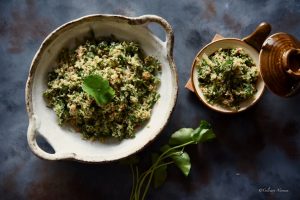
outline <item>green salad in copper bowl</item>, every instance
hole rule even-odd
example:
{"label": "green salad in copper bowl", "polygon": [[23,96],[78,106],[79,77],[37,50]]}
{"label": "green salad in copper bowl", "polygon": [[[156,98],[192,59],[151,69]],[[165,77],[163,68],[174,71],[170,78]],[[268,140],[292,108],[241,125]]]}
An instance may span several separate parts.
{"label": "green salad in copper bowl", "polygon": [[192,82],[194,90],[199,99],[208,107],[216,111],[224,113],[237,113],[245,110],[255,104],[262,95],[264,90],[264,83],[260,75],[259,62],[259,53],[254,47],[242,40],[234,38],[223,38],[210,43],[201,49],[195,57],[192,67]]}
{"label": "green salad in copper bowl", "polygon": [[258,68],[255,64],[252,58],[241,48],[224,49],[220,48],[220,49],[209,56],[203,53],[202,59],[197,60],[196,65],[198,72],[199,87],[200,87],[207,101],[213,104],[217,104],[224,107],[238,110],[240,107],[240,103],[248,99],[252,98],[257,91],[256,84],[259,74]]}

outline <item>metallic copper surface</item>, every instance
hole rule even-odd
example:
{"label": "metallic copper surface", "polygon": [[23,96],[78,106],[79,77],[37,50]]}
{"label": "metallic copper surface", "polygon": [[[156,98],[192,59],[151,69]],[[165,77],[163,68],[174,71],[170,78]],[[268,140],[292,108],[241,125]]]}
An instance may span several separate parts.
{"label": "metallic copper surface", "polygon": [[[293,76],[288,73],[288,70],[290,70],[294,67],[300,67],[300,56],[288,56],[284,55],[289,51],[293,50],[300,49],[300,42],[293,36],[289,34],[285,33],[276,33],[268,38],[264,43],[260,55],[260,64],[261,74],[268,88],[277,95],[286,97],[290,96],[299,92],[300,80],[300,75],[298,78]],[[291,71],[298,70],[296,69]]]}

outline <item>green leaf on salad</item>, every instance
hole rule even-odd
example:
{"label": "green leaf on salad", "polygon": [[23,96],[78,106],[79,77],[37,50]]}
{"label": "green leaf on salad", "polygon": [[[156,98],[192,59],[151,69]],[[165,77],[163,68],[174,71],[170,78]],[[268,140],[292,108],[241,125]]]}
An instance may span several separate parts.
{"label": "green leaf on salad", "polygon": [[93,74],[95,75],[90,75],[84,78],[82,86],[82,89],[91,96],[95,99],[98,105],[104,105],[108,103],[112,100],[115,95],[115,92],[113,88],[109,86],[109,81],[105,79],[99,75]]}

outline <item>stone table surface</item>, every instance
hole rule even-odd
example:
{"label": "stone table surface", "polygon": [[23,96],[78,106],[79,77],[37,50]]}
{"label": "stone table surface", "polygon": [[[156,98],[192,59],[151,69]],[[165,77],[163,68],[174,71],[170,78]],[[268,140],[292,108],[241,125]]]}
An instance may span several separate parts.
{"label": "stone table surface", "polygon": [[25,107],[24,90],[31,60],[43,40],[52,30],[68,21],[88,14],[105,13],[138,16],[145,14],[154,14],[164,17],[172,26],[175,33],[175,42],[174,55],[179,77],[179,96],[174,112],[167,126],[155,141],[140,153],[139,156],[149,156],[151,151],[156,150],[167,141],[170,134],[181,127],[196,127],[201,119],[209,121],[213,126],[218,138],[214,141],[188,148],[192,162],[191,174],[184,178],[176,168],[170,168],[167,181],[161,188],[151,189],[148,199],[197,200],[207,199],[212,200],[245,200],[276,199],[293,200],[300,199],[300,109],[299,105],[300,95],[287,99],[278,97],[267,90],[260,101],[248,111],[235,115],[223,115],[210,110],[200,103],[195,95],[183,87],[189,77],[191,64],[195,55],[200,48],[209,42],[216,33],[229,37],[243,37],[252,32],[261,21],[269,22],[273,27],[272,32],[287,32],[300,38],[300,2],[295,0],[241,1],[227,0],[223,1],[197,0],[176,1],[172,0],[96,1],[98,0],[46,1],[26,0],[28,1],[1,0],[0,5],[0,146],[0,199],[128,199],[131,187],[131,175],[129,167],[118,163],[92,165],[69,161],[53,162],[42,160],[33,155],[27,144],[26,135],[28,120]]}

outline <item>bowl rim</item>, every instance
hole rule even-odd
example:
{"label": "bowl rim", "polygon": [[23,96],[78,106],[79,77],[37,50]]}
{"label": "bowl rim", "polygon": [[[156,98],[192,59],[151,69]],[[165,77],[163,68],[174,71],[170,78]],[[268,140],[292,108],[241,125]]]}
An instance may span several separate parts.
{"label": "bowl rim", "polygon": [[257,52],[259,58],[259,52],[253,47],[244,41],[240,39],[236,38],[221,38],[223,39],[218,39],[207,44],[197,52],[196,56],[194,58],[192,65],[191,75],[191,79],[194,90],[195,93],[200,101],[207,107],[211,109],[220,113],[229,114],[234,114],[242,112],[247,110],[258,102],[258,101],[262,96],[265,90],[265,84],[262,79],[262,77],[260,81],[262,85],[262,88],[260,94],[248,105],[243,108],[245,109],[232,110],[224,108],[222,110],[212,104],[211,104],[205,99],[203,99],[196,88],[200,88],[196,85],[194,78],[194,74],[196,70],[196,61],[200,54],[207,49],[211,47],[213,44],[225,41],[233,42],[237,43],[241,43],[247,46],[247,48],[248,48]]}
{"label": "bowl rim", "polygon": [[[26,109],[29,120],[29,123],[27,133],[27,141],[30,148],[35,155],[43,159],[50,160],[73,160],[81,162],[94,163],[111,162],[117,160],[122,159],[138,152],[145,148],[148,145],[161,133],[168,123],[176,105],[178,94],[178,75],[173,55],[174,41],[174,33],[170,24],[162,17],[155,15],[143,15],[136,17],[130,17],[122,15],[104,14],[92,14],[83,16],[65,23],[55,29],[47,35],[36,52],[31,62],[25,89],[25,97]],[[35,114],[34,114],[32,98],[32,93],[34,78],[37,67],[43,54],[48,46],[65,30],[86,22],[96,20],[94,19],[107,20],[122,23],[126,23],[130,25],[146,25],[149,23],[157,23],[162,26],[166,33],[166,37],[165,41],[162,41],[167,52],[166,54],[168,63],[175,83],[173,88],[174,96],[172,99],[167,121],[153,136],[143,144],[143,146],[125,156],[103,160],[99,157],[87,157],[78,155],[74,153],[50,154],[41,149],[36,142],[36,135],[35,130],[39,125]],[[48,143],[47,138],[44,138]]]}

